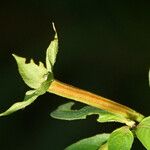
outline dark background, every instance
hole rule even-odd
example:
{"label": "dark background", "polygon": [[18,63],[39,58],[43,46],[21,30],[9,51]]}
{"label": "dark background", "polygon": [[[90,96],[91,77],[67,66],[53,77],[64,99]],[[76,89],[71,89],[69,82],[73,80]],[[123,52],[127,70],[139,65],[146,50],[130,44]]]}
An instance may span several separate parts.
{"label": "dark background", "polygon": [[[45,60],[45,51],[54,35],[52,28],[51,22],[54,21],[59,35],[59,53],[57,58],[57,62],[55,66],[55,77],[60,80],[73,85],[96,93],[131,107],[147,116],[150,114],[150,91],[148,83],[148,72],[150,64],[150,3],[147,1],[125,1],[99,0],[71,0],[29,0],[31,1],[24,0],[20,1],[9,1],[1,2],[0,7],[0,84],[0,110],[3,111],[15,102],[23,100],[24,94],[28,89],[18,74],[16,63],[11,54],[15,53],[21,56],[29,58],[34,58],[36,62]],[[109,132],[122,125],[118,123],[100,124],[96,122],[96,116],[90,117],[86,120],[76,121],[71,122],[53,119],[49,115],[56,107],[68,101],[67,99],[63,98],[48,93],[38,98],[36,102],[25,109],[6,117],[0,118],[0,149],[7,150],[62,150],[68,145],[82,138],[88,137],[98,133]],[[137,140],[132,149],[144,150]]]}

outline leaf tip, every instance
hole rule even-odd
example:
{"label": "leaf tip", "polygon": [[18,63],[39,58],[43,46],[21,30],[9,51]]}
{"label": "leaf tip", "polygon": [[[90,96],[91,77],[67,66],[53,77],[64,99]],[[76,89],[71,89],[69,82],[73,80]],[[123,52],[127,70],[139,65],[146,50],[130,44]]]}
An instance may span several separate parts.
{"label": "leaf tip", "polygon": [[52,22],[52,26],[55,33],[55,34],[54,38],[57,39],[58,38],[56,28],[54,22]]}
{"label": "leaf tip", "polygon": [[56,30],[54,22],[52,22],[53,29],[56,33]]}
{"label": "leaf tip", "polygon": [[12,54],[12,55],[16,60],[17,55],[16,54]]}
{"label": "leaf tip", "polygon": [[20,61],[25,61],[26,59],[15,54],[12,54],[12,55],[15,59],[17,62],[18,63]]}

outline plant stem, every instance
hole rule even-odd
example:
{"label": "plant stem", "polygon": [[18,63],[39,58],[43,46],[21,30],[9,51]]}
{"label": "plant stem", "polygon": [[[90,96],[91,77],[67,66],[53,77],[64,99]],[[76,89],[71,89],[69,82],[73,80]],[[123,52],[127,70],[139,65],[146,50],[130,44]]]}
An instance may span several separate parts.
{"label": "plant stem", "polygon": [[129,119],[139,122],[145,117],[143,115],[128,107],[113,101],[103,97],[97,95],[92,93],[75,87],[61,82],[57,80],[54,80],[51,84],[48,90],[48,92],[64,97],[70,99],[84,103],[89,105],[92,106],[102,109],[115,114],[124,116],[125,118]]}

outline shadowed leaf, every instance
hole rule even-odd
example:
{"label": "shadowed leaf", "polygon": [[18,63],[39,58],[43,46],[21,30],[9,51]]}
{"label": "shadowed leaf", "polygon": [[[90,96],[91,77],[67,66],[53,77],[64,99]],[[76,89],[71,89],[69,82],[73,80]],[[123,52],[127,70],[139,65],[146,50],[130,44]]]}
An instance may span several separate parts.
{"label": "shadowed leaf", "polygon": [[65,104],[64,104],[60,106],[54,111],[51,114],[52,117],[58,119],[67,120],[71,120],[86,119],[87,116],[90,115],[97,114],[99,116],[97,120],[99,122],[116,122],[127,123],[131,121],[125,118],[121,116],[113,114],[108,112],[94,107],[88,106],[86,106],[78,110],[73,110],[72,107],[74,104],[74,102],[70,102]]}

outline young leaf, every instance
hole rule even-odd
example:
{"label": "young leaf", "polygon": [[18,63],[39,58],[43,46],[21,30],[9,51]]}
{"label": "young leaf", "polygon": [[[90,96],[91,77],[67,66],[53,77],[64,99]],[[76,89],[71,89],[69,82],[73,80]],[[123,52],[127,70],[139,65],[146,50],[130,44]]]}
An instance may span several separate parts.
{"label": "young leaf", "polygon": [[30,63],[26,63],[25,61],[27,60],[25,58],[17,56],[13,54],[13,55],[16,60],[18,67],[19,72],[23,79],[26,84],[30,87],[36,89],[38,89],[41,85],[46,79],[48,72],[44,66],[42,62],[39,62],[39,65],[36,65],[32,59],[31,59]]}
{"label": "young leaf", "polygon": [[15,103],[8,109],[4,112],[0,114],[0,116],[5,116],[10,114],[14,112],[24,108],[32,103],[36,100],[38,96],[42,95],[46,92],[49,87],[51,82],[50,83],[51,79],[51,77],[49,74],[48,77],[46,81],[42,83],[40,87],[38,89],[34,90],[27,91],[24,98],[24,101]]}
{"label": "young leaf", "polygon": [[47,69],[49,72],[53,72],[53,67],[56,61],[56,58],[58,50],[58,38],[57,33],[53,22],[53,28],[55,32],[54,40],[52,41],[51,42],[48,48],[47,47],[46,58],[46,65]]}
{"label": "young leaf", "polygon": [[81,140],[73,144],[65,149],[66,150],[98,150],[99,147],[106,142],[109,137],[109,134],[98,134],[98,135],[88,138]]}
{"label": "young leaf", "polygon": [[30,91],[26,92],[24,100],[25,99],[27,100],[20,102],[18,102],[14,103],[9,109],[4,112],[0,114],[0,116],[5,116],[10,114],[14,112],[24,108],[32,103],[38,96],[39,95],[35,94],[35,89],[34,92],[31,94],[27,94],[32,92]]}
{"label": "young leaf", "polygon": [[131,149],[134,138],[133,134],[129,129],[129,127],[125,126],[126,127],[122,127],[118,129],[117,129],[111,133],[111,134],[108,140],[108,149],[111,150],[129,150]]}
{"label": "young leaf", "polygon": [[130,124],[128,123],[133,124],[133,121],[127,119],[122,117],[123,116],[116,115],[100,109],[93,107],[90,106],[86,106],[78,110],[73,110],[71,109],[74,104],[74,102],[71,102],[64,104],[60,106],[54,111],[51,114],[52,117],[58,119],[67,120],[71,120],[86,119],[87,116],[89,115],[98,114],[99,116],[97,120],[99,122],[119,122],[128,124]]}
{"label": "young leaf", "polygon": [[138,138],[145,147],[147,150],[150,150],[150,116],[145,118],[138,124],[138,125],[135,131],[136,134]]}

